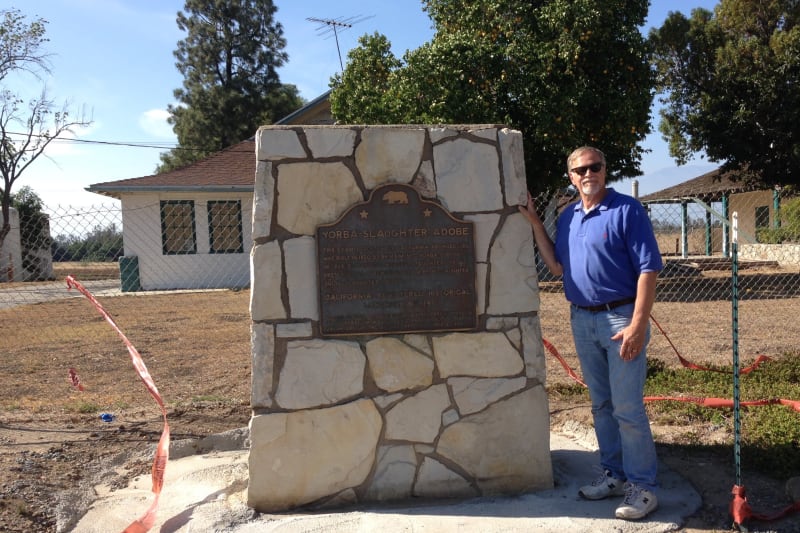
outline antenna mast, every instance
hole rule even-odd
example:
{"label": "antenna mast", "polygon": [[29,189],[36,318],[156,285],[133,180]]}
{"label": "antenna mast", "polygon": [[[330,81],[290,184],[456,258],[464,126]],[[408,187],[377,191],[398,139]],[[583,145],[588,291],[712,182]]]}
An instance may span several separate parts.
{"label": "antenna mast", "polygon": [[354,17],[331,19],[325,19],[313,17],[307,17],[307,21],[318,23],[317,32],[318,35],[329,35],[332,33],[335,39],[341,69],[343,72],[343,63],[338,38],[338,32],[340,27],[343,31],[350,28],[355,24],[373,17],[371,16],[352,16]]}

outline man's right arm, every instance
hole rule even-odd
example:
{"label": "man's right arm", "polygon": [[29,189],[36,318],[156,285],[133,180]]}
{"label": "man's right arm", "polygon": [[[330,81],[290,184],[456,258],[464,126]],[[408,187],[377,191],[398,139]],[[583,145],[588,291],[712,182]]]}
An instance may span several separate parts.
{"label": "man's right arm", "polygon": [[526,206],[519,206],[519,210],[531,224],[533,231],[534,240],[540,256],[548,268],[551,274],[558,276],[563,275],[563,267],[556,259],[554,245],[547,232],[544,225],[535,209],[532,196],[528,193]]}

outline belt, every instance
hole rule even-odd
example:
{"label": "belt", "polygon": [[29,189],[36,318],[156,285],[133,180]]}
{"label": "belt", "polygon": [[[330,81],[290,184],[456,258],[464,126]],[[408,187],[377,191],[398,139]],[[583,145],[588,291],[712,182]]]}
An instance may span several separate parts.
{"label": "belt", "polygon": [[592,312],[609,311],[614,308],[633,303],[635,302],[635,298],[633,297],[628,298],[610,302],[609,303],[591,306],[583,306],[572,304],[575,307],[584,310]]}

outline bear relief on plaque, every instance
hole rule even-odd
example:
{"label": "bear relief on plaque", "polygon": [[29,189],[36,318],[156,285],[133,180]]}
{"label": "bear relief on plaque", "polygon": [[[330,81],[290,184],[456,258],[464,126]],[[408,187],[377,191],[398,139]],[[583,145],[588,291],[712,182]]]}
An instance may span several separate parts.
{"label": "bear relief on plaque", "polygon": [[412,186],[400,184],[390,184],[373,189],[368,201],[353,205],[334,223],[318,226],[316,230],[317,264],[320,310],[320,331],[323,336],[473,330],[477,328],[475,268],[474,227],[472,222],[457,219],[437,203],[423,200]]}

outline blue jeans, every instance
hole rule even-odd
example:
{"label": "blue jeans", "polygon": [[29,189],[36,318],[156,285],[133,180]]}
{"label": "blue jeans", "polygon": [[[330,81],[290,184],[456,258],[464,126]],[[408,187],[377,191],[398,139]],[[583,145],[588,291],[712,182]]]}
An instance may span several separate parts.
{"label": "blue jeans", "polygon": [[646,340],[641,352],[632,361],[624,361],[620,356],[621,341],[612,341],[611,336],[630,325],[634,304],[628,304],[608,311],[592,312],[570,306],[572,332],[584,380],[589,389],[596,436],[598,441],[602,468],[611,472],[612,477],[631,482],[651,491],[655,491],[658,462],[648,417],[644,407],[643,395],[647,369],[646,346],[650,338],[650,328],[648,323]]}

